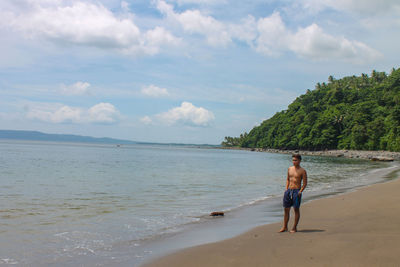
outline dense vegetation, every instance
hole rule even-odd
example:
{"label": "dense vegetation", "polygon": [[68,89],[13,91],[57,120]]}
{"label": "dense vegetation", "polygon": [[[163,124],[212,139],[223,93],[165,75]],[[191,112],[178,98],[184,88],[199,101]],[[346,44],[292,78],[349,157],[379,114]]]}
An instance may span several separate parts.
{"label": "dense vegetation", "polygon": [[370,77],[364,73],[359,77],[354,76],[342,78],[337,80],[330,76],[327,83],[317,84],[314,90],[308,90],[289,105],[287,110],[279,112],[252,129],[249,133],[245,133],[238,137],[226,137],[222,145],[256,148],[299,149],[313,150],[334,149],[381,150],[400,151],[400,69],[393,69],[390,76],[383,72],[373,71]]}

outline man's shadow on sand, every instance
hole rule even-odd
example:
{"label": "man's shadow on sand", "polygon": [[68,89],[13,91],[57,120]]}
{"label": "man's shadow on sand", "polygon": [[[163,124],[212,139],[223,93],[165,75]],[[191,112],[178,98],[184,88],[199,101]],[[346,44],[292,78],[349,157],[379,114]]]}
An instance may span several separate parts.
{"label": "man's shadow on sand", "polygon": [[325,232],[325,230],[317,229],[301,229],[303,230],[299,230],[296,232],[303,233],[314,233],[321,232]]}

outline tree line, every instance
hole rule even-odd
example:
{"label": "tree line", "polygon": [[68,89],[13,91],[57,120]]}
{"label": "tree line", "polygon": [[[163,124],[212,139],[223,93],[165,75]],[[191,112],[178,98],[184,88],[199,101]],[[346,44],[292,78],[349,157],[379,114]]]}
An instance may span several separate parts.
{"label": "tree line", "polygon": [[244,133],[237,137],[231,137],[227,136],[221,145],[227,147],[233,146],[251,148],[299,149],[310,150],[339,149],[400,151],[400,69],[393,69],[389,75],[383,72],[372,71],[371,75],[352,76],[336,79],[331,75],[326,83],[317,83],[314,90],[309,90],[304,94],[298,97],[288,106],[287,110],[280,111],[254,128],[248,133]]}

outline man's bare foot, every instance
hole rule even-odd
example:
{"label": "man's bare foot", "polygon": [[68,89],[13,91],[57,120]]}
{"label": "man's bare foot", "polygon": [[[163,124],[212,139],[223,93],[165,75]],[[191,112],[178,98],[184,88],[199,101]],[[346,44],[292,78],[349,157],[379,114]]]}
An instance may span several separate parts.
{"label": "man's bare foot", "polygon": [[280,229],[279,233],[286,232],[288,229],[284,227],[281,229]]}
{"label": "man's bare foot", "polygon": [[292,233],[296,233],[298,231],[296,230],[298,229],[294,228],[289,232]]}

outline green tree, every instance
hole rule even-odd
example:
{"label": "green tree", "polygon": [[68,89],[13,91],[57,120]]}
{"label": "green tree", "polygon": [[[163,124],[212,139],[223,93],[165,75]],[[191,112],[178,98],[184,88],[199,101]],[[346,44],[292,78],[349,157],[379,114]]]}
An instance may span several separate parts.
{"label": "green tree", "polygon": [[400,69],[393,69],[389,75],[373,70],[370,78],[366,73],[359,76],[350,76],[339,79],[329,76],[328,83],[317,83],[314,90],[307,90],[305,94],[299,96],[289,105],[287,109],[279,112],[250,131],[237,137],[225,137],[222,146],[260,147],[265,148],[294,149],[307,149],[311,150],[322,149],[359,149],[400,151]]}

